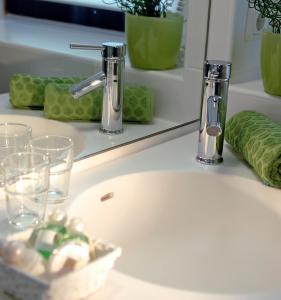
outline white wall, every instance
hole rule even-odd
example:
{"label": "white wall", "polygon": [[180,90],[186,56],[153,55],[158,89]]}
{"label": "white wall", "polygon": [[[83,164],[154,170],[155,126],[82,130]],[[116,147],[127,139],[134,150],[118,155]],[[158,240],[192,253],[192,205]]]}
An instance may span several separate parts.
{"label": "white wall", "polygon": [[211,0],[211,10],[209,28],[208,46],[207,57],[210,60],[223,60],[230,61],[232,60],[233,40],[234,33],[235,1],[237,0]]}
{"label": "white wall", "polygon": [[0,84],[0,93],[7,93],[9,84],[10,78],[14,73],[28,73],[40,76],[88,76],[99,70],[100,66],[99,62],[80,57],[71,56],[45,50],[32,48],[21,45],[16,45],[3,42],[0,42],[0,75],[1,79]]}
{"label": "white wall", "polygon": [[209,0],[186,0],[189,1],[188,12],[188,21],[187,40],[185,60],[185,66],[190,69],[201,69],[202,71],[203,63],[205,58],[206,42],[208,26]]}
{"label": "white wall", "polygon": [[259,78],[259,57],[260,39],[256,32],[250,33],[255,24],[255,15],[248,13],[248,2],[245,0],[211,0],[211,14],[209,30],[208,59],[220,59],[227,60],[232,62],[232,83],[242,82],[257,79]]}
{"label": "white wall", "polygon": [[178,92],[183,97],[182,101],[183,105],[179,108],[185,112],[187,117],[186,120],[194,119],[200,117],[200,112],[202,89],[202,80],[203,66],[206,56],[208,21],[210,0],[188,0],[188,24],[187,22],[188,27],[186,39],[186,44],[185,63],[183,83],[182,89]]}
{"label": "white wall", "polygon": [[232,59],[234,67],[233,80],[232,82],[241,82],[258,79],[260,78],[260,34],[257,33],[255,29],[256,19],[256,15],[254,10],[249,8],[246,0],[236,0],[234,25],[235,30],[233,40],[233,52]]}

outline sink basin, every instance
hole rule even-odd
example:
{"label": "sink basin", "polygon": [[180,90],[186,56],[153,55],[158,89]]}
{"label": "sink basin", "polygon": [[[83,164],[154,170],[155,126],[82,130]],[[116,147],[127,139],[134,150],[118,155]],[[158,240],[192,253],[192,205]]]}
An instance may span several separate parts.
{"label": "sink basin", "polygon": [[1,123],[6,122],[10,122],[21,123],[29,125],[32,129],[32,136],[35,137],[41,135],[61,135],[66,136],[72,138],[74,145],[74,157],[81,153],[85,146],[85,142],[81,134],[77,129],[70,125],[62,122],[47,119],[38,117],[31,116],[13,115],[6,114],[1,116],[0,121]]}
{"label": "sink basin", "polygon": [[84,218],[88,231],[94,236],[113,242],[123,248],[123,254],[116,266],[117,270],[133,277],[156,284],[183,290],[207,293],[223,293],[239,295],[243,293],[267,293],[280,290],[281,266],[281,190],[269,188],[256,181],[236,176],[190,172],[168,172],[149,172],[132,174],[111,179],[87,189],[74,200],[70,208],[70,215]]}

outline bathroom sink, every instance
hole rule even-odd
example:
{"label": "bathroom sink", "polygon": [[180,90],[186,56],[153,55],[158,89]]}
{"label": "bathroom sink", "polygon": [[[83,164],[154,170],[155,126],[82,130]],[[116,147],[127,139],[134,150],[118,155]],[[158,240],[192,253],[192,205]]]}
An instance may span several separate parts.
{"label": "bathroom sink", "polygon": [[1,116],[0,121],[1,123],[5,122],[9,122],[22,123],[29,125],[32,129],[32,136],[35,137],[41,135],[61,135],[66,136],[72,138],[74,145],[74,157],[81,153],[85,146],[85,141],[81,134],[77,129],[70,125],[62,122],[51,120],[43,118],[31,116],[15,115],[5,114]]}
{"label": "bathroom sink", "polygon": [[157,171],[132,174],[111,179],[98,184],[86,190],[75,199],[70,208],[70,215],[82,217],[90,234],[122,246],[123,253],[116,265],[116,270],[130,276],[152,283],[178,289],[206,293],[218,293],[239,295],[243,293],[267,293],[280,290],[281,266],[281,195],[280,190],[269,188],[259,182],[237,176],[191,172]]}

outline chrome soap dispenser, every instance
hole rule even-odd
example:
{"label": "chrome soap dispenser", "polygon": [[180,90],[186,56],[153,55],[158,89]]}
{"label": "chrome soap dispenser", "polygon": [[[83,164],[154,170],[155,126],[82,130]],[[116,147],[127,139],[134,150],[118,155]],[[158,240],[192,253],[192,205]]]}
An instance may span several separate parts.
{"label": "chrome soap dispenser", "polygon": [[231,63],[224,61],[211,60],[204,63],[203,76],[203,84],[200,121],[199,136],[198,153],[196,158],[198,162],[211,165],[221,163],[223,160],[222,154],[223,150],[224,134],[227,105],[228,89],[231,72]]}

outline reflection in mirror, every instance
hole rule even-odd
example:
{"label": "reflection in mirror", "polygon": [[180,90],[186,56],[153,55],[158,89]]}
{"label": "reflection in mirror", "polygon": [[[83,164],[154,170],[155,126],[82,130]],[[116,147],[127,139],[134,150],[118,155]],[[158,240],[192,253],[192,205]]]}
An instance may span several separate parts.
{"label": "reflection in mirror", "polygon": [[[128,58],[126,58],[125,79],[126,85],[143,86],[154,95],[149,105],[153,105],[153,118],[148,122],[135,122],[131,120],[124,123],[124,133],[116,135],[106,135],[99,131],[100,121],[90,122],[86,120],[80,121],[68,120],[67,125],[78,131],[83,138],[85,145],[76,158],[81,158],[88,155],[101,152],[175,127],[198,118],[201,92],[202,70],[205,53],[208,19],[209,1],[185,0],[182,12],[186,21],[183,37],[183,48],[177,68],[164,71],[148,71],[137,69],[131,67]],[[9,89],[12,76],[17,73],[24,73],[41,78],[46,76],[65,77],[75,77],[83,78],[93,75],[101,70],[101,54],[90,51],[81,52],[69,49],[69,42],[73,41],[78,43],[89,44],[100,44],[107,40],[125,42],[125,36],[123,32],[111,31],[96,28],[84,27],[50,21],[40,21],[36,19],[16,16],[11,14],[3,14],[0,16],[4,29],[0,33],[0,73],[1,77],[0,88],[0,113],[7,115],[28,116],[47,118],[46,111],[31,109],[15,109],[10,102]],[[25,88],[27,92],[31,87],[28,80],[24,82],[16,82],[14,86],[20,91],[18,97],[23,99]],[[57,100],[50,94],[51,101],[56,101],[53,112],[63,106],[62,98]],[[137,93],[130,101],[135,105],[134,98],[140,98]],[[142,108],[137,107],[135,111],[136,116]],[[46,123],[46,130],[52,126]],[[66,116],[69,108],[65,107]],[[68,118],[62,117],[60,122]],[[4,2],[0,0],[0,4]]]}
{"label": "reflection in mirror", "polygon": [[[261,77],[261,50],[263,31],[268,28],[261,29],[259,22],[259,13],[254,9],[249,7],[249,1],[241,0],[211,0],[210,20],[208,34],[208,44],[207,59],[220,59],[232,62],[232,73],[229,91],[227,114],[227,118],[242,110],[253,110],[264,114],[268,116],[276,122],[281,123],[280,113],[281,107],[280,96],[270,94],[265,91]],[[277,65],[281,59],[277,59],[273,64],[267,63],[268,67],[274,64],[274,70],[278,69]],[[268,59],[280,56],[268,55]]]}

